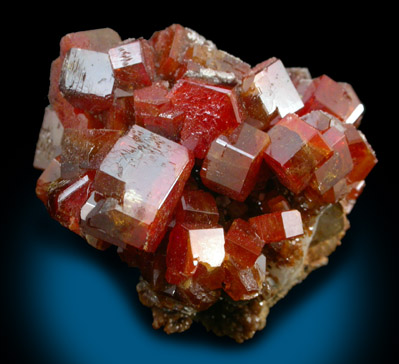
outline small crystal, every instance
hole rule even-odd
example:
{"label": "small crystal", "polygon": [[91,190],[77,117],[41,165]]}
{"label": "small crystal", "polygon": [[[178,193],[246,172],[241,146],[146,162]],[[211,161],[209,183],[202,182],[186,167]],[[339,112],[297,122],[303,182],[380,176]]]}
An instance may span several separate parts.
{"label": "small crystal", "polygon": [[340,119],[342,121],[351,124],[359,124],[358,120],[361,116],[364,109],[353,89],[349,84],[343,84],[336,82],[326,75],[314,79],[305,92],[303,97],[304,107],[297,114],[301,116],[313,110],[321,110],[333,115]]}
{"label": "small crystal", "polygon": [[181,133],[181,144],[194,152],[196,158],[203,159],[211,143],[219,134],[231,131],[242,122],[241,114],[239,109],[237,95],[234,89],[228,87],[216,86],[208,84],[196,80],[180,79],[174,86],[171,91],[170,98],[174,106],[185,115],[185,119]]}
{"label": "small crystal", "polygon": [[127,43],[125,43],[109,50],[108,52],[118,87],[127,90],[138,88],[151,85],[155,77],[155,73],[154,56],[152,48],[144,38]]}
{"label": "small crystal", "polygon": [[263,157],[263,153],[270,142],[269,136],[265,133],[245,123],[243,123],[227,135],[221,135],[212,142],[201,169],[201,177],[204,184],[209,188],[239,201],[244,201],[248,196],[254,187]]}
{"label": "small crystal", "polygon": [[177,224],[172,230],[169,237],[169,242],[167,252],[167,267],[166,278],[169,283],[178,284],[187,279],[194,274],[199,263],[203,264],[210,270],[221,266],[224,260],[225,254],[224,246],[225,242],[223,229],[219,227],[209,227],[209,225],[193,224]]}
{"label": "small crystal", "polygon": [[225,248],[226,252],[230,257],[232,259],[243,268],[249,268],[253,266],[260,255],[263,247],[265,243],[259,237],[249,223],[241,219],[236,219],[232,224],[226,236],[226,243]]}
{"label": "small crystal", "polygon": [[215,199],[210,193],[200,190],[189,191],[191,190],[185,190],[175,211],[175,218],[177,223],[188,223],[193,224],[197,223],[202,224],[217,225],[219,218],[219,214]]}
{"label": "small crystal", "polygon": [[295,112],[302,108],[303,104],[300,97],[293,84],[282,62],[276,58],[272,58],[255,67],[250,75],[243,80],[243,91],[242,96],[248,115],[254,119],[261,120],[269,124],[277,114],[282,117]]}
{"label": "small crystal", "polygon": [[308,124],[294,114],[289,114],[270,129],[268,133],[271,139],[271,143],[266,150],[264,156],[267,163],[274,171],[282,184],[296,194],[302,191],[308,185],[314,171],[319,166],[333,154],[332,150],[325,141],[319,131]]}
{"label": "small crystal", "polygon": [[61,153],[61,144],[64,128],[58,117],[56,113],[51,106],[45,107],[44,117],[37,144],[35,154],[34,160],[33,164],[35,168],[44,170],[50,163],[51,161]]}
{"label": "small crystal", "polygon": [[60,79],[59,87],[64,96],[73,106],[93,113],[102,111],[109,108],[112,104],[114,89],[114,77],[112,67],[108,55],[109,54],[76,48],[73,48],[68,51],[63,62]]}
{"label": "small crystal", "polygon": [[290,210],[288,211],[275,212],[257,216],[249,219],[249,222],[261,239],[266,243],[276,242],[299,236],[303,234],[303,226],[300,212],[297,210]]}
{"label": "small crystal", "polygon": [[316,169],[311,185],[321,193],[319,194],[323,194],[351,172],[353,168],[353,163],[347,141],[344,133],[337,129],[337,128],[333,126],[323,133],[323,138],[334,152],[332,156],[320,166]]}

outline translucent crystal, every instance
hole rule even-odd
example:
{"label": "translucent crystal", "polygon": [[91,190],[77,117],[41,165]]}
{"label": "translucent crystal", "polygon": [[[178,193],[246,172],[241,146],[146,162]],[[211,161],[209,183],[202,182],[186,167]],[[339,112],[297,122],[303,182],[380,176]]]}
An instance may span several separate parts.
{"label": "translucent crystal", "polygon": [[73,48],[68,51],[63,62],[60,79],[60,89],[67,101],[75,107],[91,112],[98,112],[107,109],[112,105],[115,82],[112,67],[108,55],[109,54],[76,48]]}
{"label": "translucent crystal", "polygon": [[[127,244],[149,251],[155,251],[164,234],[173,210],[178,202],[193,165],[192,157],[186,148],[136,125],[118,140],[102,162],[98,169],[94,184],[95,190],[102,195],[114,199],[107,206],[97,212],[105,219],[109,219],[111,225],[116,223],[116,227],[109,233]],[[119,226],[116,219],[126,220],[127,226]],[[88,220],[89,226],[95,217],[94,213]]]}
{"label": "translucent crystal", "polygon": [[204,160],[201,171],[201,177],[204,184],[209,188],[239,201],[244,201],[248,196],[254,187],[263,157],[263,153],[270,142],[269,136],[265,133],[253,127],[245,122],[226,135],[221,135],[213,141]]}

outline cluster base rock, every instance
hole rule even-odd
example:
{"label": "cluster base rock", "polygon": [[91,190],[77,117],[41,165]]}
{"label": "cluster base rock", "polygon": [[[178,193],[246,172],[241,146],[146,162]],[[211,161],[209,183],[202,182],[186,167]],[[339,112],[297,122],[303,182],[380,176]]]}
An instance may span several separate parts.
{"label": "cluster base rock", "polygon": [[34,166],[43,171],[37,182],[36,193],[47,209],[50,216],[100,250],[114,247],[123,262],[140,270],[141,276],[137,289],[140,301],[153,311],[153,327],[171,333],[186,331],[194,321],[220,336],[226,335],[241,343],[265,327],[269,309],[313,270],[327,264],[329,255],[336,249],[349,226],[347,217],[365,186],[365,179],[377,162],[375,153],[360,129],[364,108],[351,85],[333,80],[324,74],[313,78],[307,68],[287,67],[275,56],[253,66],[224,51],[194,31],[176,23],[163,30],[157,31],[148,39],[140,38],[122,40],[116,32],[108,28],[67,34],[60,41],[60,56],[52,62],[50,74],[49,103],[45,110],[34,159]]}

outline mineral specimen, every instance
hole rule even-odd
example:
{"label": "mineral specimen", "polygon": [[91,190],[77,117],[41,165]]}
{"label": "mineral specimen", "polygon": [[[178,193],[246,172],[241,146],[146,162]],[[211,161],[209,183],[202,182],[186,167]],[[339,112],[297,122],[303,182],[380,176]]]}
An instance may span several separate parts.
{"label": "mineral specimen", "polygon": [[265,326],[268,309],[314,269],[326,264],[348,227],[347,216],[364,188],[365,179],[377,162],[375,153],[359,128],[364,109],[350,84],[335,81],[325,75],[313,78],[307,68],[286,68],[280,59],[272,57],[254,67],[218,48],[210,41],[188,28],[173,23],[169,28],[155,32],[150,39],[141,38],[122,40],[112,29],[99,29],[68,34],[61,39],[60,54],[51,67],[49,95],[50,106],[46,107],[34,159],[34,166],[43,171],[37,182],[36,192],[52,217],[101,251],[115,245],[121,259],[129,265],[140,269],[141,278],[137,288],[141,302],[153,310],[153,328],[163,328],[168,333],[185,331],[196,320],[218,335],[227,335],[240,342],[250,338]]}

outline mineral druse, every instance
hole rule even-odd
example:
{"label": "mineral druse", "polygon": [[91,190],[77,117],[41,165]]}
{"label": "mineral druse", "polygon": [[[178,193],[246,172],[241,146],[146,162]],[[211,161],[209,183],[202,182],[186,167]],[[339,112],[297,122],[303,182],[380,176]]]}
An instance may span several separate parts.
{"label": "mineral druse", "polygon": [[51,65],[49,103],[45,110],[34,159],[34,166],[43,171],[37,182],[36,192],[52,217],[101,251],[114,246],[123,261],[140,269],[142,276],[137,288],[141,302],[153,310],[153,328],[163,328],[168,333],[185,331],[196,320],[218,335],[227,335],[242,343],[264,327],[269,308],[312,270],[327,263],[327,257],[340,242],[348,226],[347,217],[364,187],[366,177],[377,162],[376,155],[359,128],[364,109],[350,84],[335,81],[325,75],[312,78],[307,68],[286,68],[280,59],[273,57],[253,67],[224,51],[192,30],[174,23],[168,28],[155,32],[149,40],[141,38],[122,40],[116,32],[107,28],[67,34],[61,39],[59,56]]}

